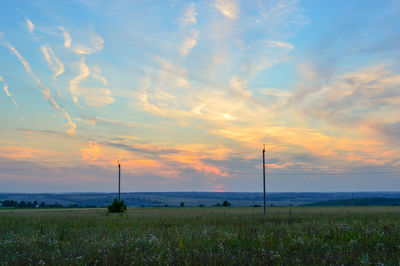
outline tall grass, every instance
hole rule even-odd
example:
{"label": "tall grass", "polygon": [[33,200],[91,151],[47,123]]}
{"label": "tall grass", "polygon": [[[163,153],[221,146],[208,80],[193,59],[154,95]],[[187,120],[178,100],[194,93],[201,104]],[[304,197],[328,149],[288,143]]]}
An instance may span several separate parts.
{"label": "tall grass", "polygon": [[144,264],[189,264],[193,265],[214,264],[267,264],[271,265],[292,264],[379,264],[400,264],[400,209],[395,207],[334,208],[300,207],[296,208],[269,208],[267,216],[261,215],[261,208],[187,208],[165,209],[129,209],[125,215],[110,215],[103,209],[47,210],[0,210],[0,263],[4,265],[11,264]]}

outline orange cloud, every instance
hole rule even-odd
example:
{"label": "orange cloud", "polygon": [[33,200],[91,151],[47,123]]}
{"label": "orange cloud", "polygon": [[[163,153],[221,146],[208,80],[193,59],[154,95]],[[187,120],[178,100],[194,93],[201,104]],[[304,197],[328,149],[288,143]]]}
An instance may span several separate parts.
{"label": "orange cloud", "polygon": [[183,155],[163,155],[162,158],[165,158],[183,164],[183,167],[188,168],[192,168],[199,172],[207,174],[214,174],[219,176],[226,177],[227,173],[224,172],[217,167],[212,165],[208,165],[197,159],[199,158],[195,156]]}
{"label": "orange cloud", "polygon": [[30,159],[41,158],[54,154],[54,152],[47,150],[23,147],[7,146],[1,146],[0,149],[0,157],[12,159]]}
{"label": "orange cloud", "polygon": [[82,160],[89,161],[95,161],[102,156],[102,154],[99,146],[96,141],[89,141],[88,146],[87,148],[81,148],[80,151],[82,156]]}

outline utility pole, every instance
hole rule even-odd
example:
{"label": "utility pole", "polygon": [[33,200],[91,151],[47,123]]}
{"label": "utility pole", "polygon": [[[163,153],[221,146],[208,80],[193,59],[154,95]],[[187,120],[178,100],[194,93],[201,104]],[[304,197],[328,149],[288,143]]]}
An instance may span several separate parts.
{"label": "utility pole", "polygon": [[264,202],[264,216],[266,213],[266,196],[265,179],[265,145],[264,143],[263,154],[263,186]]}
{"label": "utility pole", "polygon": [[118,199],[120,203],[120,182],[121,170],[121,166],[119,160],[118,161],[119,174],[118,177]]}

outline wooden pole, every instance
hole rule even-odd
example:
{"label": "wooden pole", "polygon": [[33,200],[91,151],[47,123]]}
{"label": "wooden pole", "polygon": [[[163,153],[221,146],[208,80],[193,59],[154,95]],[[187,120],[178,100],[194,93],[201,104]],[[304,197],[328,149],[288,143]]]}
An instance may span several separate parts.
{"label": "wooden pole", "polygon": [[121,166],[118,160],[119,175],[118,178],[118,199],[120,203],[120,182],[121,170]]}
{"label": "wooden pole", "polygon": [[265,178],[265,145],[264,143],[263,154],[263,186],[264,202],[264,216],[266,213],[266,195]]}

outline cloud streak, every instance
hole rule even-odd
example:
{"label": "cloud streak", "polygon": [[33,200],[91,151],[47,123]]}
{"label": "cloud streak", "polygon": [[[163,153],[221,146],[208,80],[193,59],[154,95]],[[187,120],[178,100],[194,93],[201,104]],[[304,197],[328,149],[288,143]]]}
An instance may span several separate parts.
{"label": "cloud streak", "polygon": [[180,19],[181,25],[183,27],[190,25],[196,24],[197,23],[197,19],[196,18],[198,14],[196,11],[194,3],[191,3],[186,7],[184,12]]}
{"label": "cloud streak", "polygon": [[43,54],[50,68],[53,72],[55,77],[56,77],[64,73],[64,66],[61,61],[57,58],[53,51],[51,47],[47,45],[42,45],[41,48]]}
{"label": "cloud streak", "polygon": [[191,35],[191,36],[184,40],[180,49],[180,53],[185,56],[190,53],[191,49],[192,49],[196,46],[199,34],[199,31],[196,31],[194,30]]}
{"label": "cloud streak", "polygon": [[8,89],[8,85],[4,82],[4,80],[0,75],[0,83],[4,83],[3,86],[3,88],[5,92],[7,97],[11,97],[12,101],[16,108],[19,108],[19,106],[16,101],[14,95],[10,93]]}
{"label": "cloud streak", "polygon": [[37,85],[41,90],[44,97],[50,104],[54,109],[59,111],[64,115],[67,120],[68,124],[70,127],[67,131],[68,134],[75,135],[76,124],[72,122],[71,118],[69,114],[64,108],[60,107],[51,95],[50,90],[44,87],[41,81],[32,70],[29,64],[21,55],[18,50],[13,47],[10,43],[7,42],[1,43],[10,50],[19,60],[24,67],[27,73],[33,78]]}
{"label": "cloud streak", "polygon": [[64,47],[67,48],[71,47],[72,40],[71,37],[71,35],[65,30],[66,29],[60,26],[59,29],[63,32],[64,42]]}
{"label": "cloud streak", "polygon": [[236,0],[215,0],[215,6],[219,12],[228,18],[232,19],[236,19],[238,17],[239,9]]}
{"label": "cloud streak", "polygon": [[34,32],[35,28],[34,24],[30,20],[26,18],[25,20],[27,24],[28,31],[32,34]]}

